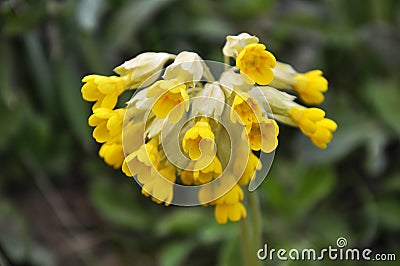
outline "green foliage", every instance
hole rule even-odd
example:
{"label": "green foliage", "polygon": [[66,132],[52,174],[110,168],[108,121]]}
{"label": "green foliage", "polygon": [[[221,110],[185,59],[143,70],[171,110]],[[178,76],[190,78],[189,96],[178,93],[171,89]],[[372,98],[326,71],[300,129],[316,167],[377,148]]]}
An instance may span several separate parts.
{"label": "green foliage", "polygon": [[[211,208],[187,208],[158,205],[141,195],[139,186],[121,173],[106,166],[97,153],[99,146],[95,144],[86,120],[91,113],[90,104],[83,101],[80,94],[81,78],[91,72],[110,76],[115,66],[144,51],[164,51],[174,53],[184,50],[197,51],[205,59],[220,60],[225,35],[246,31],[257,35],[282,62],[291,62],[298,71],[305,71],[312,67],[322,69],[329,81],[330,88],[324,108],[328,116],[338,122],[339,128],[327,150],[318,150],[298,131],[284,126],[280,128],[280,143],[271,172],[259,189],[263,213],[263,241],[275,248],[323,248],[335,244],[337,237],[347,237],[350,247],[366,247],[388,253],[395,253],[400,247],[398,240],[400,217],[399,201],[400,187],[400,88],[399,20],[400,4],[394,0],[370,1],[311,1],[169,0],[70,0],[64,1],[42,0],[37,1],[9,0],[0,2],[0,198],[0,245],[14,263],[36,265],[242,265],[238,224],[217,225]],[[298,263],[274,261],[273,265],[298,265]],[[362,261],[348,261],[344,265],[365,265]],[[4,261],[0,252],[0,263]]]}

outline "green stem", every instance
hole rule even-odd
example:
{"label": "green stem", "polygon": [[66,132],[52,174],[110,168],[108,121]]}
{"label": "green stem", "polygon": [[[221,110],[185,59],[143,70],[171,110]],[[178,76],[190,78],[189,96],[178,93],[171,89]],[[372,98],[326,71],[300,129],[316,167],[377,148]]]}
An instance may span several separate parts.
{"label": "green stem", "polygon": [[250,236],[249,231],[247,218],[243,220],[242,219],[240,223],[241,229],[242,251],[243,259],[243,265],[247,266],[251,266],[252,261],[255,254],[252,254],[251,251]]}
{"label": "green stem", "polygon": [[249,209],[251,217],[253,233],[253,242],[252,240],[254,250],[258,250],[261,246],[262,229],[261,226],[261,211],[259,199],[257,194],[256,191],[255,191],[248,193],[249,197]]}
{"label": "green stem", "polygon": [[241,221],[241,234],[243,254],[244,265],[249,266],[256,266],[261,264],[261,261],[258,259],[257,254],[258,249],[261,248],[261,213],[259,201],[256,191],[248,193],[249,198],[248,211],[249,214],[247,218]]}

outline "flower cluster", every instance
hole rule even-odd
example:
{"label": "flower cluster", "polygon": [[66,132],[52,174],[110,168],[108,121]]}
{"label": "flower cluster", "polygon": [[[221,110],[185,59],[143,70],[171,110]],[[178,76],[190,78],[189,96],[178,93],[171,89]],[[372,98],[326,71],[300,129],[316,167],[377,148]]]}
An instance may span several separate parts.
{"label": "flower cluster", "polygon": [[[323,93],[327,91],[327,82],[319,69],[304,73],[298,73],[290,65],[279,62],[256,37],[243,33],[236,36],[228,36],[222,51],[226,62],[235,61],[235,66],[227,66],[216,76],[201,57],[193,52],[182,52],[176,55],[149,52],[141,54],[113,70],[118,76],[89,75],[83,78],[82,96],[85,100],[93,102],[93,113],[89,119],[89,125],[94,127],[93,136],[97,142],[102,143],[99,153],[106,163],[115,168],[121,168],[126,175],[135,178],[142,188],[142,193],[158,203],[177,204],[177,198],[195,198],[198,204],[214,206],[216,222],[238,221],[246,217],[245,198],[246,194],[243,188],[255,179],[257,173],[263,167],[262,154],[274,152],[278,144],[279,127],[276,121],[299,128],[317,147],[325,149],[337,127],[333,120],[326,118],[323,110],[313,107],[306,107],[296,102],[296,94],[304,104],[320,104],[324,99]],[[136,91],[130,102],[117,107],[119,96],[128,89]],[[191,195],[177,195],[177,186],[181,189],[198,187],[198,190],[190,190]],[[239,136],[232,141],[232,135]]]}

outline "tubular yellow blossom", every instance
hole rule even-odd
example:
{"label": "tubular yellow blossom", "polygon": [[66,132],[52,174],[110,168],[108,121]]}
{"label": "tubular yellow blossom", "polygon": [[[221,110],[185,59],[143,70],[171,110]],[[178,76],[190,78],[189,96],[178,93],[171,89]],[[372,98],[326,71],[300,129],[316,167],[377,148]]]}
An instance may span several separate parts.
{"label": "tubular yellow blossom", "polygon": [[260,123],[253,123],[247,126],[246,130],[248,133],[249,140],[251,149],[255,151],[259,151],[261,149],[264,153],[269,153],[276,149],[277,145],[278,145],[278,141],[277,137],[279,133],[279,128],[275,120],[263,117],[262,116]]}
{"label": "tubular yellow blossom", "polygon": [[228,220],[233,221],[231,222],[236,222],[242,219],[246,218],[247,214],[246,210],[244,206],[241,202],[236,202],[238,203],[228,205],[226,204],[219,204],[215,206],[215,210],[214,212],[215,218],[219,224],[226,224]]}
{"label": "tubular yellow blossom", "polygon": [[107,141],[115,136],[122,134],[122,128],[123,118],[127,109],[120,108],[122,109],[111,110],[106,108],[96,108],[94,112],[89,118],[88,122],[90,126],[95,127],[93,132],[93,136],[98,143],[103,143]]}
{"label": "tubular yellow blossom", "polygon": [[142,145],[137,151],[133,152],[127,156],[126,156],[123,167],[123,172],[128,176],[142,176],[151,175],[154,171],[158,164],[160,158],[158,148],[158,137],[154,137],[147,143]]}
{"label": "tubular yellow blossom", "polygon": [[321,149],[325,149],[332,138],[332,133],[336,131],[338,125],[334,121],[325,117],[325,113],[322,109],[314,108],[294,107],[289,109],[288,113],[290,117],[299,127],[302,132],[311,139],[313,143]]}
{"label": "tubular yellow blossom", "polygon": [[314,70],[303,74],[295,74],[295,82],[293,88],[298,94],[301,100],[308,104],[319,104],[324,101],[324,97],[323,92],[326,92],[328,89],[328,83],[326,79],[322,75],[322,71],[318,70]]}
{"label": "tubular yellow blossom", "polygon": [[322,149],[326,149],[328,144],[331,140],[333,136],[333,132],[335,132],[337,128],[337,124],[333,120],[325,118],[324,119],[316,122],[317,129],[316,130],[310,137],[311,141],[318,147]]}
{"label": "tubular yellow blossom", "polygon": [[256,83],[262,85],[266,85],[270,83],[273,79],[273,73],[272,68],[276,67],[276,60],[272,53],[268,52],[265,45],[256,43],[251,43],[253,44],[249,44],[241,51],[236,59],[236,64],[240,71],[248,76]]}
{"label": "tubular yellow blossom", "polygon": [[234,99],[231,110],[230,111],[230,117],[233,122],[236,122],[236,116],[239,116],[240,120],[238,121],[245,125],[250,125],[255,122],[259,121],[260,117],[261,117],[262,113],[261,109],[257,101],[248,95],[249,94],[244,93],[244,94],[235,96]]}
{"label": "tubular yellow blossom", "polygon": [[222,165],[220,161],[217,156],[214,156],[214,158],[210,164],[206,167],[200,170],[193,171],[193,177],[194,183],[198,183],[203,184],[207,183],[218,177],[222,172]]}
{"label": "tubular yellow blossom", "polygon": [[[190,99],[186,90],[186,85],[183,83],[179,84],[176,80],[162,80],[155,83],[149,88],[147,93],[147,97],[151,97],[156,96],[156,101],[152,107],[152,111],[158,118],[163,119],[169,115],[170,122],[177,122],[182,116],[184,111],[188,112],[189,108],[189,102],[186,100]],[[184,101],[187,101],[178,107],[174,112],[170,112],[173,108]]]}
{"label": "tubular yellow blossom", "polygon": [[124,159],[123,147],[121,142],[115,141],[117,142],[107,142],[102,145],[99,151],[99,156],[104,159],[105,162],[116,169],[120,167],[121,167],[122,163],[123,163]]}
{"label": "tubular yellow blossom", "polygon": [[167,207],[171,203],[173,196],[173,184],[176,179],[176,169],[174,166],[167,164],[169,165],[163,165],[159,168],[157,173],[154,175],[144,175],[138,176],[138,180],[143,184],[142,190],[142,194],[148,197],[151,196],[152,200],[159,204],[164,202]]}
{"label": "tubular yellow blossom", "polygon": [[184,151],[189,154],[189,156],[192,160],[196,160],[201,156],[200,145],[203,151],[212,151],[214,147],[214,143],[215,137],[207,118],[203,118],[197,122],[193,127],[186,131],[182,141],[182,146]]}
{"label": "tubular yellow blossom", "polygon": [[223,224],[227,223],[228,220],[235,222],[245,218],[247,214],[243,204],[241,202],[244,196],[242,189],[239,185],[235,185],[233,188],[214,202],[215,206],[215,217],[218,223]]}
{"label": "tubular yellow blossom", "polygon": [[94,75],[90,75],[83,77],[82,82],[86,83],[82,87],[81,91],[83,98],[87,101],[92,102],[96,102],[92,108],[94,110],[101,107],[111,109],[115,107],[119,96],[124,92],[127,87],[127,77],[108,76]]}
{"label": "tubular yellow blossom", "polygon": [[254,176],[257,170],[260,170],[262,166],[262,164],[258,157],[251,152],[250,151],[249,155],[245,170],[244,171],[238,183],[240,185],[247,185]]}

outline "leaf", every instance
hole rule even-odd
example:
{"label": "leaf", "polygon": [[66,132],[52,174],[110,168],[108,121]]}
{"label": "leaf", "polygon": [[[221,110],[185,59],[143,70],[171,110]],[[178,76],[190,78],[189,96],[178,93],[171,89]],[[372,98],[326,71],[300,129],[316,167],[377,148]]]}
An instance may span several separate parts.
{"label": "leaf", "polygon": [[168,243],[165,247],[161,252],[160,258],[159,260],[160,266],[172,266],[183,265],[184,260],[191,251],[193,248],[193,244],[187,241],[182,241],[178,242]]}
{"label": "leaf", "polygon": [[139,30],[143,27],[145,23],[153,17],[155,13],[161,9],[165,6],[174,0],[139,0],[137,1],[128,1],[126,5],[122,6],[120,10],[115,15],[113,20],[111,20],[108,27],[106,31],[107,35],[107,42],[110,50],[115,51],[126,44],[130,42]]}
{"label": "leaf", "polygon": [[195,234],[203,224],[207,223],[211,218],[205,213],[205,209],[201,207],[193,207],[179,208],[169,207],[174,209],[167,215],[163,216],[163,218],[156,226],[155,231],[160,235],[164,235],[180,233],[186,233]]}
{"label": "leaf", "polygon": [[382,227],[395,231],[400,229],[400,206],[399,202],[393,199],[382,199],[377,202],[377,203],[379,219]]}
{"label": "leaf", "polygon": [[225,265],[234,266],[238,266],[242,265],[243,260],[241,255],[240,244],[242,244],[238,237],[232,237],[223,243],[223,244],[218,255],[218,261],[217,265],[220,266],[227,266]]}
{"label": "leaf", "polygon": [[400,93],[399,86],[398,82],[393,81],[379,80],[370,80],[366,85],[365,91],[367,99],[383,121],[389,125],[398,135],[400,138],[400,126],[398,114],[400,113]]}
{"label": "leaf", "polygon": [[320,167],[315,167],[301,176],[298,176],[299,182],[297,189],[297,194],[294,199],[294,202],[296,202],[298,213],[304,213],[308,210],[314,206],[322,199],[327,197],[332,190],[334,186],[335,182],[335,177],[332,168],[325,166],[318,166]]}
{"label": "leaf", "polygon": [[[25,265],[27,261],[33,264],[31,265],[41,265],[46,266],[55,265],[54,257],[38,243],[35,242],[23,215],[9,202],[5,198],[0,198],[0,243],[7,255],[15,262],[21,263],[21,265]],[[0,263],[3,261],[0,253]]]}
{"label": "leaf", "polygon": [[56,75],[56,86],[60,92],[59,99],[60,101],[67,119],[75,136],[86,150],[89,150],[91,144],[90,129],[87,123],[87,117],[89,113],[87,106],[82,98],[80,91],[81,85],[80,81],[81,77],[79,77],[69,59],[62,61],[58,60],[55,65]]}
{"label": "leaf", "polygon": [[55,102],[55,97],[54,88],[52,82],[52,69],[50,68],[48,60],[44,50],[43,44],[41,42],[39,34],[36,30],[28,33],[24,36],[24,39],[28,56],[27,61],[30,67],[30,71],[32,72],[32,77],[35,83],[37,89],[43,104],[47,109],[49,111],[56,107]]}
{"label": "leaf", "polygon": [[129,229],[142,230],[149,227],[151,225],[150,218],[146,212],[144,211],[133,197],[133,191],[131,196],[130,191],[124,190],[110,182],[107,178],[98,178],[91,184],[90,191],[90,197],[95,207],[104,218],[118,226],[120,226]]}

